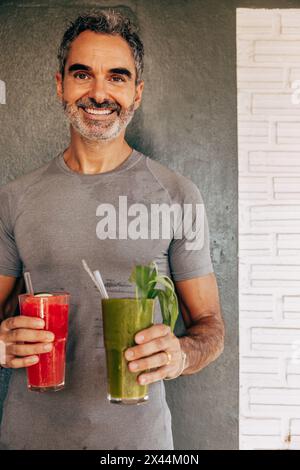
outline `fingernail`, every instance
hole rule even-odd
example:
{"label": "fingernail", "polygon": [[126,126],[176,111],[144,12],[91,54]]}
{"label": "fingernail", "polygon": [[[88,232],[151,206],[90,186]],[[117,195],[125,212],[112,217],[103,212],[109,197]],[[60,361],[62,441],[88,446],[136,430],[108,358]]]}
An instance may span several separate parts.
{"label": "fingernail", "polygon": [[52,341],[54,340],[54,334],[52,333],[48,333],[46,337],[47,340]]}
{"label": "fingernail", "polygon": [[136,337],[136,342],[140,342],[144,341],[144,336],[142,335],[140,335]]}
{"label": "fingernail", "polygon": [[131,363],[130,367],[132,370],[136,370],[138,368],[138,364],[136,363]]}
{"label": "fingernail", "polygon": [[52,344],[50,343],[51,344],[46,344],[43,346],[43,350],[46,351],[50,351],[52,348]]}
{"label": "fingernail", "polygon": [[33,363],[38,361],[40,359],[36,356],[32,357],[31,356],[28,360],[28,362]]}
{"label": "fingernail", "polygon": [[45,324],[44,320],[40,319],[42,320],[36,320],[36,323],[35,323],[37,327],[39,327],[43,328]]}
{"label": "fingernail", "polygon": [[141,384],[145,384],[147,381],[147,379],[143,377],[139,379],[139,381]]}
{"label": "fingernail", "polygon": [[129,359],[133,357],[134,355],[135,354],[131,351],[127,351],[125,355],[127,359]]}

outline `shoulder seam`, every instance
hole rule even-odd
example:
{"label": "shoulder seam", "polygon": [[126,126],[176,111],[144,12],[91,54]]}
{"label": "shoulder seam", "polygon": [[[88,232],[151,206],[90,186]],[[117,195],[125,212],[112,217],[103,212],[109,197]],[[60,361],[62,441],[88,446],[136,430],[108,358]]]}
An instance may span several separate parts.
{"label": "shoulder seam", "polygon": [[[20,203],[24,198],[28,190],[28,189],[29,185],[30,187],[39,179],[40,174],[34,178],[34,179],[31,184],[26,186],[25,190],[24,191],[16,203],[16,210]],[[50,165],[53,161],[53,159],[48,162],[47,161],[47,165],[42,174],[48,169]],[[11,218],[12,226],[13,231],[15,226],[16,221],[16,217],[13,221]],[[39,167],[41,168],[38,168],[34,171],[37,171],[43,167]],[[17,211],[18,210],[14,211],[17,212]],[[25,174],[24,176],[26,176]]]}
{"label": "shoulder seam", "polygon": [[163,190],[167,193],[170,202],[172,205],[172,200],[168,190],[167,189],[160,181],[157,177],[153,172],[149,166],[147,161],[151,159],[148,157],[146,157],[146,165],[148,169],[152,175],[155,180],[156,180]]}

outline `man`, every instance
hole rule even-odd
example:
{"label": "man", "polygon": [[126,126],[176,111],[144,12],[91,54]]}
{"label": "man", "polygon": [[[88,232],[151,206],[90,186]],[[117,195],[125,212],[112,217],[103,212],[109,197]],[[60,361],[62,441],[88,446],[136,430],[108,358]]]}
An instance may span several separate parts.
{"label": "man", "polygon": [[[60,70],[56,75],[57,93],[70,124],[71,141],[67,149],[41,168],[4,186],[0,193],[0,306],[3,320],[0,327],[0,339],[6,346],[6,360],[4,366],[14,369],[5,405],[1,433],[2,448],[15,449],[173,449],[170,413],[166,402],[163,380],[198,372],[219,356],[223,349],[224,328],[219,305],[218,291],[209,253],[208,228],[205,213],[201,229],[204,234],[204,243],[200,246],[187,246],[187,235],[176,238],[174,225],[167,237],[131,237],[121,234],[127,215],[119,207],[119,196],[126,197],[128,208],[139,203],[150,209],[153,204],[203,205],[200,193],[191,181],[130,148],[125,139],[125,130],[141,102],[144,85],[142,78],[143,64],[143,45],[131,23],[119,14],[109,11],[95,15],[78,17],[65,33],[59,51]],[[186,335],[178,339],[163,323],[159,305],[155,304],[155,325],[135,335],[136,345],[125,352],[129,370],[139,372],[138,382],[150,384],[149,402],[139,406],[117,406],[107,402],[105,359],[99,294],[81,267],[83,257],[93,269],[100,269],[110,297],[133,297],[135,288],[127,281],[133,266],[156,261],[160,272],[172,276],[178,294],[179,304],[186,327]],[[25,369],[38,361],[38,356],[52,349],[54,334],[43,330],[44,322],[21,316],[11,317],[22,271],[30,271],[35,290],[41,292],[65,290],[71,293],[66,388],[55,394],[39,394],[27,391]],[[123,222],[115,234],[103,229],[99,217],[103,213],[101,204],[110,204]],[[198,225],[194,215],[190,229]]]}

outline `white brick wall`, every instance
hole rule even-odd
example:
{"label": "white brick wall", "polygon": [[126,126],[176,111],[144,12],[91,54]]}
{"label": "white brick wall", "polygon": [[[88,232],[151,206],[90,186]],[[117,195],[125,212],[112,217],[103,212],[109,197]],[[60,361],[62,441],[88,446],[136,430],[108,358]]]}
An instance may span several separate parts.
{"label": "white brick wall", "polygon": [[294,10],[237,9],[238,130],[239,148],[239,256],[240,344],[240,449],[300,449],[300,106],[295,99],[295,81],[300,79],[300,9]]}

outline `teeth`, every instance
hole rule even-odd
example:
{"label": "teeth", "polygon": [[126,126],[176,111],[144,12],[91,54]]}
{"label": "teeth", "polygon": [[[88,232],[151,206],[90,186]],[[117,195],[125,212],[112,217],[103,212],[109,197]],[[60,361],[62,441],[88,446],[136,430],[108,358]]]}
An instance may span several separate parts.
{"label": "teeth", "polygon": [[89,114],[102,115],[108,115],[112,113],[114,111],[112,110],[98,110],[91,108],[85,108],[85,111],[89,113]]}

